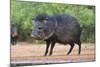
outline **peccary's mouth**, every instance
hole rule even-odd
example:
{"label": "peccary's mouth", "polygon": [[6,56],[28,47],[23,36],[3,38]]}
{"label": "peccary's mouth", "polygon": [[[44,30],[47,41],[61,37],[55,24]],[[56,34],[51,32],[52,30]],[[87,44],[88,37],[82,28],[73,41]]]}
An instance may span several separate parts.
{"label": "peccary's mouth", "polygon": [[31,34],[31,37],[36,40],[41,40],[43,39],[37,36],[35,36]]}

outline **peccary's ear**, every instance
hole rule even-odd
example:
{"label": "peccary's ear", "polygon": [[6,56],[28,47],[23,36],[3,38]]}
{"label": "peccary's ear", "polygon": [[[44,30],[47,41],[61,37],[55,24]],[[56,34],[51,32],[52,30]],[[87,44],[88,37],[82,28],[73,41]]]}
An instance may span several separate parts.
{"label": "peccary's ear", "polygon": [[45,25],[48,21],[48,17],[46,17],[43,21],[43,22]]}

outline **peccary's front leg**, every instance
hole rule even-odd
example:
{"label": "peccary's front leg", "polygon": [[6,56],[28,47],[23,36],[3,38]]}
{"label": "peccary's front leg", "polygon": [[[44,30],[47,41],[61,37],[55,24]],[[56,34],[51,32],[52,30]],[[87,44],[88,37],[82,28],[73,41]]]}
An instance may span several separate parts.
{"label": "peccary's front leg", "polygon": [[55,45],[55,42],[52,42],[51,45],[49,56],[52,55],[53,49]]}
{"label": "peccary's front leg", "polygon": [[50,41],[46,41],[46,48],[44,56],[47,56],[48,50],[50,45]]}

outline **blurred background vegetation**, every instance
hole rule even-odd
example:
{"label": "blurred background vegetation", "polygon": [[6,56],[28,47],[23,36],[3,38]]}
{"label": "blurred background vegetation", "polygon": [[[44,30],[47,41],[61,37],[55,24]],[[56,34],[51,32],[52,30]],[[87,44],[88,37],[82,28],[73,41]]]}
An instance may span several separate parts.
{"label": "blurred background vegetation", "polygon": [[[10,19],[11,17],[11,23],[13,23],[17,25],[18,26],[19,36],[19,41],[24,41],[33,42],[32,38],[30,37],[32,26],[32,18],[33,18],[37,15],[43,13],[49,14],[50,15],[62,13],[60,14],[69,14],[76,17],[80,24],[82,28],[82,32],[81,39],[82,42],[87,42],[94,43],[95,41],[95,6],[81,5],[74,5],[68,4],[54,3],[50,3],[34,2],[22,2],[24,1],[20,2],[22,1],[11,0],[11,14]],[[37,43],[42,43],[42,41],[34,41]]]}

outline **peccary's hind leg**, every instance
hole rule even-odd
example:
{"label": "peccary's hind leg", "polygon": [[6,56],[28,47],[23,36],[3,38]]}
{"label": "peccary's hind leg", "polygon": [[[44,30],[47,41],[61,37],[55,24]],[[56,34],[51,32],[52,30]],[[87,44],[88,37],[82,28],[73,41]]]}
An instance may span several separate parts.
{"label": "peccary's hind leg", "polygon": [[78,55],[79,54],[80,56],[81,50],[81,41],[79,39],[76,43],[79,47]]}
{"label": "peccary's hind leg", "polygon": [[51,45],[49,56],[52,55],[53,49],[55,45],[55,42],[52,42]]}
{"label": "peccary's hind leg", "polygon": [[48,50],[50,45],[50,41],[46,41],[46,48],[44,56],[47,56]]}
{"label": "peccary's hind leg", "polygon": [[81,51],[81,43],[77,44],[79,45],[79,50],[78,54],[80,55]]}
{"label": "peccary's hind leg", "polygon": [[74,43],[69,43],[70,45],[70,49],[67,54],[68,56],[70,54],[74,46]]}

